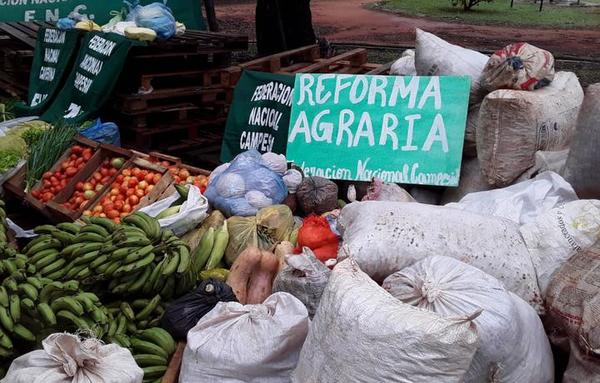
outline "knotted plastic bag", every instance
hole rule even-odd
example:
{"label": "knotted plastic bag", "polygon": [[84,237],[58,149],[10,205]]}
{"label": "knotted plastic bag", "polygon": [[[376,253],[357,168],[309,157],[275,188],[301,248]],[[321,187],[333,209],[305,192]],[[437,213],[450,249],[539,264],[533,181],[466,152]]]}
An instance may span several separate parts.
{"label": "knotted plastic bag", "polygon": [[164,4],[157,2],[144,6],[139,6],[139,0],[132,3],[125,2],[129,7],[130,11],[125,21],[135,21],[136,25],[140,27],[152,29],[157,33],[158,39],[168,39],[175,35],[177,30],[176,21],[172,13],[171,9]]}
{"label": "knotted plastic bag", "polygon": [[209,312],[220,302],[236,302],[237,300],[231,288],[223,282],[215,279],[210,279],[200,283],[196,290],[181,297],[170,304],[162,320],[162,327],[166,329],[174,338],[181,340],[186,340],[188,332],[197,324],[199,320]]}
{"label": "knotted plastic bag", "polygon": [[[282,203],[289,193],[281,175],[270,169],[257,150],[251,150],[240,154],[232,161],[228,167],[219,169],[221,173],[211,179],[205,194],[212,207],[221,211],[228,217],[233,216],[249,216],[256,215],[259,209],[264,208],[268,200],[273,205]],[[254,191],[263,194],[248,193]]]}
{"label": "knotted plastic bag", "polygon": [[42,343],[43,350],[36,350],[16,358],[11,365],[2,383],[141,383],[144,375],[143,371],[136,363],[129,350],[114,344],[106,345],[97,339],[83,339],[76,335],[65,333],[58,333],[48,336]]}

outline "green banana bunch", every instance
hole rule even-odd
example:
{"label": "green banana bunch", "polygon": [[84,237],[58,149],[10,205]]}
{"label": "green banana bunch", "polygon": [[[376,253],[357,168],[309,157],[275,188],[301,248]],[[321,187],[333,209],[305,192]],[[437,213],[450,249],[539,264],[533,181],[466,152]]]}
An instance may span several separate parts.
{"label": "green banana bunch", "polygon": [[149,382],[160,381],[167,369],[170,357],[174,354],[176,347],[176,343],[169,333],[162,328],[155,327],[140,331],[130,338],[131,347],[135,361],[144,370],[144,382]]}
{"label": "green banana bunch", "polygon": [[199,278],[202,270],[211,270],[217,268],[223,259],[229,240],[229,234],[226,220],[222,225],[216,229],[212,227],[209,227],[201,239],[199,245],[194,252],[192,257],[193,261],[193,268],[195,275]]}

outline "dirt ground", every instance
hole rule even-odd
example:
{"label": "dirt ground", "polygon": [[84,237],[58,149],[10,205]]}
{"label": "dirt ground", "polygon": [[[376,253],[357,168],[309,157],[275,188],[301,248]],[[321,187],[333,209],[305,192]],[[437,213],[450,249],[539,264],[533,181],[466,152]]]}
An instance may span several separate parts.
{"label": "dirt ground", "polygon": [[[375,4],[376,0],[312,0],[311,6],[316,33],[334,42],[383,44],[387,45],[414,46],[414,28],[420,28],[436,34],[451,42],[475,49],[486,50],[494,50],[516,41],[525,41],[553,52],[555,56],[573,56],[600,59],[600,19],[598,29],[547,29],[531,28],[527,29],[514,27],[471,25],[430,20],[423,18],[410,17],[366,8],[369,4]],[[238,0],[216,0],[217,16],[223,31],[237,33],[248,33],[254,39],[254,13],[256,1]]]}

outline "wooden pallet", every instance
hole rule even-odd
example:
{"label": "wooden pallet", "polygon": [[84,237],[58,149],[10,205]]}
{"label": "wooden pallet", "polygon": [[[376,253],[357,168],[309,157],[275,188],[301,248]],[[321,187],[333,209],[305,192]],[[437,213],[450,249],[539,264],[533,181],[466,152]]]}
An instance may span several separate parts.
{"label": "wooden pallet", "polygon": [[122,95],[118,95],[116,99],[116,110],[123,114],[135,115],[138,114],[148,114],[146,111],[152,110],[158,108],[163,110],[181,104],[183,98],[188,102],[195,105],[201,104],[208,105],[230,103],[232,96],[232,90],[219,87],[203,87],[194,86],[187,87],[157,90],[147,94]]}

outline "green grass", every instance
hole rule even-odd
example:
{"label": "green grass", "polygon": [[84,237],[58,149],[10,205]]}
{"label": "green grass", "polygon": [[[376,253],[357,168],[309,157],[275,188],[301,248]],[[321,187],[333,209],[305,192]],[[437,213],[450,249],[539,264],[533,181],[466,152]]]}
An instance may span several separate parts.
{"label": "green grass", "polygon": [[[460,8],[451,6],[450,0],[386,0],[376,4],[377,8],[405,14],[456,22],[462,22],[474,24],[503,25],[570,28],[593,27],[600,28],[600,7],[579,7],[551,6],[548,1],[544,1],[544,8],[542,12],[538,12],[540,4],[533,4],[533,1],[523,2],[516,0],[513,8],[511,9],[509,0],[496,0],[491,3],[482,3],[476,6],[470,11],[464,11]],[[600,0],[586,0],[590,2],[596,2]]]}

